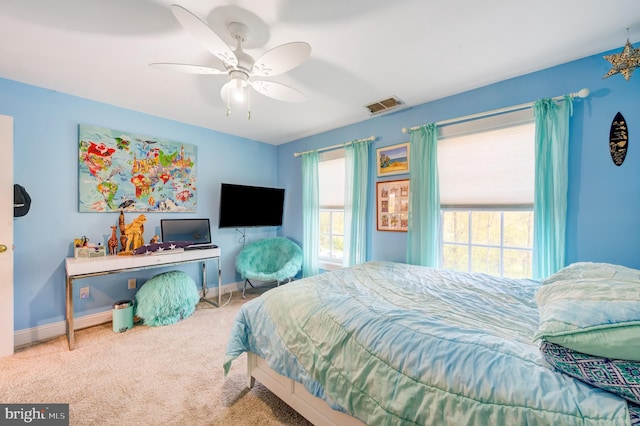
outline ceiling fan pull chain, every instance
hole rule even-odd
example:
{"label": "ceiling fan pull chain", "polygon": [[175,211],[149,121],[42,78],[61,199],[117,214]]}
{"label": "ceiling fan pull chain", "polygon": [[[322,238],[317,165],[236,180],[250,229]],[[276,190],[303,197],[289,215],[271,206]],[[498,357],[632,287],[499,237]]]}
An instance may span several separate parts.
{"label": "ceiling fan pull chain", "polygon": [[249,86],[247,86],[247,90],[248,94],[247,98],[248,102],[247,119],[250,120],[251,118],[251,91]]}
{"label": "ceiling fan pull chain", "polygon": [[231,113],[230,104],[230,90],[227,90],[227,96],[226,102],[227,100],[227,105],[226,116],[229,117]]}

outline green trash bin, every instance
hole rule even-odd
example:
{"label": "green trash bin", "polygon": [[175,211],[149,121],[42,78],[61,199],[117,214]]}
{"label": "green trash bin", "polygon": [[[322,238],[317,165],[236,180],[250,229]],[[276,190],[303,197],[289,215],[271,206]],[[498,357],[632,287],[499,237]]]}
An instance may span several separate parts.
{"label": "green trash bin", "polygon": [[113,304],[112,316],[113,330],[115,332],[124,332],[133,327],[134,308],[132,300],[120,300]]}

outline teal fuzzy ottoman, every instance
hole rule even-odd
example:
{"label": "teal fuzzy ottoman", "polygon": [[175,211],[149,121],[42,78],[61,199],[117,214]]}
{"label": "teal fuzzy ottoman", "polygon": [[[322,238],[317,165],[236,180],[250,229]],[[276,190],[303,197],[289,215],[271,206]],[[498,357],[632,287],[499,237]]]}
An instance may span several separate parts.
{"label": "teal fuzzy ottoman", "polygon": [[157,326],[174,324],[183,319],[192,315],[200,298],[195,282],[190,276],[181,271],[169,271],[157,275],[145,282],[136,295],[136,315],[143,320],[144,325]]}

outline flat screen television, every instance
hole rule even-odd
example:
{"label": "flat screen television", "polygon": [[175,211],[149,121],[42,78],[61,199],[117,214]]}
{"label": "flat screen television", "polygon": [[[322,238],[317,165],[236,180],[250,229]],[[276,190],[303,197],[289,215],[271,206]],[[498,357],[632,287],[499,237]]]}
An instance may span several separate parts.
{"label": "flat screen television", "polygon": [[233,228],[282,226],[284,199],[284,188],[275,188],[222,183],[220,197],[219,228]]}

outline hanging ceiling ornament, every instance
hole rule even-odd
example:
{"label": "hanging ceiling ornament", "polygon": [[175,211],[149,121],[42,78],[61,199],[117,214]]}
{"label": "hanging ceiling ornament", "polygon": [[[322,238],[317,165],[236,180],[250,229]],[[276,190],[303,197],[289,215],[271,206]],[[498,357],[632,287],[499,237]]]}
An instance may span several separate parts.
{"label": "hanging ceiling ornament", "polygon": [[634,70],[640,67],[640,48],[634,48],[630,43],[627,37],[627,41],[621,53],[602,56],[613,65],[608,73],[604,75],[603,79],[618,73],[622,74],[627,81],[629,80]]}

